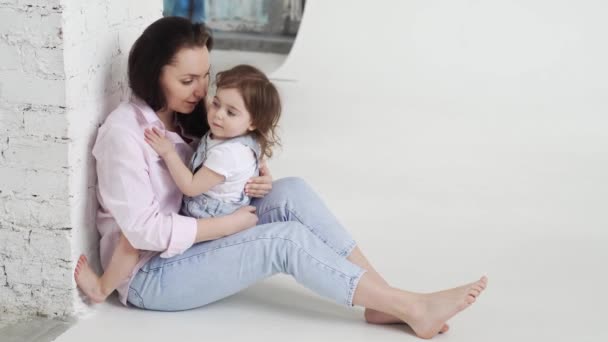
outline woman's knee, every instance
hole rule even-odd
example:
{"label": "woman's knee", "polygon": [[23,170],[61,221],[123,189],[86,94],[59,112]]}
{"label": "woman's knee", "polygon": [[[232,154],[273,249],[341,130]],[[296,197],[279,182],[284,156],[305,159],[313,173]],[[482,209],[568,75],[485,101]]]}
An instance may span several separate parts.
{"label": "woman's knee", "polygon": [[284,239],[293,240],[298,240],[307,237],[310,232],[304,225],[299,222],[295,221],[284,221],[282,222],[276,222],[268,224],[261,225],[253,228],[258,230],[258,235],[264,236],[272,238]]}
{"label": "woman's knee", "polygon": [[287,177],[276,182],[277,184],[273,186],[273,193],[285,202],[286,207],[298,208],[303,205],[308,205],[311,201],[315,202],[319,200],[319,199],[316,193],[312,188],[304,179],[297,177]]}
{"label": "woman's knee", "polygon": [[274,182],[273,186],[273,190],[284,190],[289,192],[289,193],[305,191],[311,191],[311,188],[307,182],[303,179],[299,177],[287,177],[278,180]]}

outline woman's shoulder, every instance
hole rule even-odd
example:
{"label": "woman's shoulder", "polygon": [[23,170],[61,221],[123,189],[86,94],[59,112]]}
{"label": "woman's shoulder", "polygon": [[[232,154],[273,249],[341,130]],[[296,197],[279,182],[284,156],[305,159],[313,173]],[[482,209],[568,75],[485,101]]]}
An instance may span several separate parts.
{"label": "woman's shoulder", "polygon": [[143,142],[143,134],[141,131],[140,123],[138,118],[137,107],[128,101],[120,103],[108,116],[98,130],[97,138],[95,143],[94,150],[108,144],[113,145],[122,143],[131,142],[140,138]]}
{"label": "woman's shoulder", "polygon": [[132,130],[136,131],[139,128],[137,108],[131,101],[124,101],[119,104],[106,118],[100,128],[105,129],[115,128],[120,129]]}

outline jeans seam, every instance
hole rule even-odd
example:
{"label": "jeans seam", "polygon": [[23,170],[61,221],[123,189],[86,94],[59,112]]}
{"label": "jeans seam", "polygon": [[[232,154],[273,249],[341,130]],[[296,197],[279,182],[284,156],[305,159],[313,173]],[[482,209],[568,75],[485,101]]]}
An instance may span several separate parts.
{"label": "jeans seam", "polygon": [[328,265],[322,261],[318,259],[312,255],[305,249],[301,246],[292,240],[285,238],[277,237],[273,237],[275,238],[284,239],[282,240],[288,241],[295,245],[297,247],[312,259],[316,261],[319,264],[337,273],[339,273],[340,276],[344,278],[351,278],[351,276],[347,275],[347,274]]}
{"label": "jeans seam", "polygon": [[[131,287],[129,287],[129,291],[133,291],[134,295],[138,298],[136,298],[141,306],[141,308],[144,308],[145,310],[145,307],[143,299],[137,290]],[[130,295],[127,295],[127,300],[129,296]]]}
{"label": "jeans seam", "polygon": [[319,234],[317,229],[307,224],[305,224],[298,214],[294,209],[291,209],[286,206],[274,206],[258,216],[262,216],[274,210],[279,210],[283,209],[293,215],[297,220],[301,224],[306,227],[317,237],[327,245],[338,254],[344,256],[343,251],[338,250],[335,246],[328,242],[328,240],[323,237]]}
{"label": "jeans seam", "polygon": [[348,257],[352,252],[352,251],[356,246],[357,244],[355,240],[351,240],[351,243],[344,249],[340,252],[340,255],[344,257]]}

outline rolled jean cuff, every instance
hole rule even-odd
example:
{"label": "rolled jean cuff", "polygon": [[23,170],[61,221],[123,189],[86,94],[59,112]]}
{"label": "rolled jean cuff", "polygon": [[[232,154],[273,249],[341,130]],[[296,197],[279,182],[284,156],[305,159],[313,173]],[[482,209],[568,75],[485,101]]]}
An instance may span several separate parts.
{"label": "rolled jean cuff", "polygon": [[356,241],[352,240],[345,246],[347,247],[343,248],[339,254],[340,255],[344,257],[348,257],[356,246]]}
{"label": "rolled jean cuff", "polygon": [[361,279],[363,275],[363,274],[368,271],[361,269],[358,274],[358,275],[352,277],[350,281],[350,289],[349,294],[347,298],[346,304],[349,308],[350,307],[354,306],[353,301],[355,293],[356,290]]}

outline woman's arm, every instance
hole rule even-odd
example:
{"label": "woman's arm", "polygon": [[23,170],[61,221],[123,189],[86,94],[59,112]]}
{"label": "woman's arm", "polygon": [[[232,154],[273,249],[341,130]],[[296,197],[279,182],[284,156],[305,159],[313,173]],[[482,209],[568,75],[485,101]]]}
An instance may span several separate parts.
{"label": "woman's arm", "polygon": [[200,168],[194,175],[190,170],[183,162],[175,150],[173,143],[164,137],[161,132],[155,129],[145,131],[145,140],[164,160],[174,181],[183,194],[190,196],[197,196],[206,192],[214,186],[222,183],[225,179],[223,176],[205,167]]}
{"label": "woman's arm", "polygon": [[162,251],[161,257],[169,257],[180,254],[187,249],[194,243],[197,233],[197,221],[193,218],[163,211],[153,189],[144,150],[144,142],[131,131],[117,126],[101,128],[93,152],[97,162],[98,192],[102,206],[114,219],[131,245],[137,249],[155,251]]}
{"label": "woman's arm", "polygon": [[255,213],[256,208],[252,206],[246,206],[229,215],[217,217],[207,218],[197,220],[197,231],[195,239],[195,243],[213,240],[226,236],[231,235],[256,225],[258,219]]}

